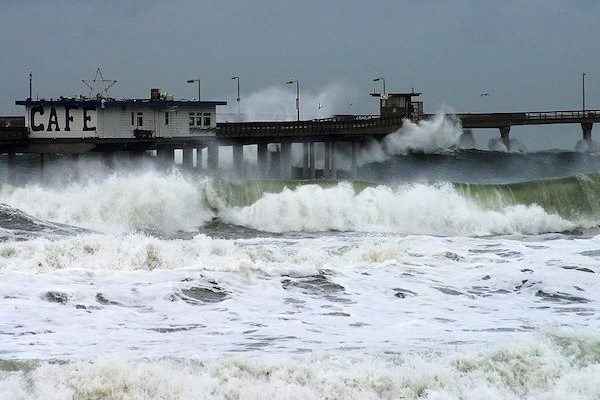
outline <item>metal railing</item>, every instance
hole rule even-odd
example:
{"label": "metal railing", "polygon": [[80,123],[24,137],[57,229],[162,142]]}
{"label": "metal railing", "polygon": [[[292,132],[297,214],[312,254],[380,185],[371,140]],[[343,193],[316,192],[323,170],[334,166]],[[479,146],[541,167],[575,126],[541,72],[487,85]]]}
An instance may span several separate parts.
{"label": "metal railing", "polygon": [[551,111],[533,112],[529,112],[525,113],[527,119],[544,120],[562,120],[575,119],[600,118],[600,110],[574,110],[572,111]]}
{"label": "metal railing", "polygon": [[354,116],[351,118],[344,116],[319,120],[303,121],[269,122],[217,123],[217,136],[228,136],[233,137],[240,136],[293,135],[334,134],[350,134],[354,131],[364,132],[366,130],[373,130],[375,134],[378,129],[401,126],[402,122],[402,118],[381,118],[370,116]]}

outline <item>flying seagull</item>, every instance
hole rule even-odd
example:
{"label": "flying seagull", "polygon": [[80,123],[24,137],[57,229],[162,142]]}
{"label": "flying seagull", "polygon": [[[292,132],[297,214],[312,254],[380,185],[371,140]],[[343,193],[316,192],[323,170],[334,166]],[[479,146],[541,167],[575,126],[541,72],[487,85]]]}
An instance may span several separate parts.
{"label": "flying seagull", "polygon": [[480,97],[488,97],[489,95],[489,94],[485,92],[481,94]]}
{"label": "flying seagull", "polygon": [[325,106],[323,104],[319,102],[318,104],[318,108],[319,110]]}

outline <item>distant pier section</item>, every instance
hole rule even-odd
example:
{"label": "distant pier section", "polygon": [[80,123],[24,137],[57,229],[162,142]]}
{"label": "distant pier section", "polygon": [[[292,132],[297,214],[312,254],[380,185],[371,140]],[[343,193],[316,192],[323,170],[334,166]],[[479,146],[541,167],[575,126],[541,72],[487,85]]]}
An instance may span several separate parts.
{"label": "distant pier section", "polygon": [[[406,120],[416,122],[431,119],[433,115],[424,113],[418,92],[371,94],[380,101],[380,115],[337,115],[330,118],[304,121],[267,122],[263,121],[217,123],[217,107],[227,104],[223,101],[199,101],[177,100],[152,88],[149,99],[75,98],[43,99],[27,99],[15,103],[25,107],[25,116],[0,117],[0,153],[6,154],[9,181],[15,182],[15,155],[22,153],[40,153],[40,167],[42,175],[53,154],[69,154],[79,161],[86,153],[100,153],[108,166],[114,166],[116,153],[126,153],[132,158],[148,157],[148,152],[152,151],[159,165],[166,166],[174,163],[174,151],[182,151],[183,165],[188,168],[215,170],[219,169],[219,147],[231,146],[234,173],[241,178],[245,176],[244,146],[256,146],[257,173],[258,177],[315,179],[319,162],[322,177],[334,179],[338,177],[338,153],[342,150],[351,163],[344,176],[357,177],[357,158],[360,148],[400,129]],[[505,147],[510,148],[509,136],[512,125],[581,124],[584,140],[591,143],[593,123],[600,122],[600,110],[571,110],[507,113],[464,113],[455,115],[465,130],[497,128]],[[301,147],[302,159],[300,168],[292,168],[292,145]]]}

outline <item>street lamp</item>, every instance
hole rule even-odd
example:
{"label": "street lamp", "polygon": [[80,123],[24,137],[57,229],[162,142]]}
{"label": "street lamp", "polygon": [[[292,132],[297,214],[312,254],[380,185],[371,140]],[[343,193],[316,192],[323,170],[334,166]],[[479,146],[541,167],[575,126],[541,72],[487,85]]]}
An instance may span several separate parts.
{"label": "street lamp", "polygon": [[29,99],[32,100],[32,79],[33,77],[32,72],[30,69],[29,78]]}
{"label": "street lamp", "polygon": [[200,79],[191,79],[186,81],[188,82],[186,83],[193,83],[197,82],[198,84],[198,100],[200,103],[201,99],[201,83]]}
{"label": "street lamp", "polygon": [[585,116],[585,80],[586,72],[582,73],[582,108],[584,116]]}
{"label": "street lamp", "polygon": [[237,99],[236,97],[237,105],[238,117],[239,119],[240,109],[240,81],[239,76],[232,76],[231,79],[237,81]]}
{"label": "street lamp", "polygon": [[386,93],[386,89],[385,78],[381,77],[379,78],[377,78],[373,79],[373,82],[382,81],[383,83],[383,92],[384,96]]}
{"label": "street lamp", "polygon": [[299,98],[299,84],[298,80],[294,80],[291,78],[285,83],[288,84],[296,84],[296,103],[297,117],[297,121],[300,121],[300,117]]}

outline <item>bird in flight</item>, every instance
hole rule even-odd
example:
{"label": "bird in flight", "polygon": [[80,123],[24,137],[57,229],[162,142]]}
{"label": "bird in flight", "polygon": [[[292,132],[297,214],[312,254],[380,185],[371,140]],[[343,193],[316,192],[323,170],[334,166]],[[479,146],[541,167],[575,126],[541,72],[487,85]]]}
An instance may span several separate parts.
{"label": "bird in flight", "polygon": [[319,110],[325,106],[323,104],[319,102],[318,104],[318,108]]}
{"label": "bird in flight", "polygon": [[487,97],[490,95],[486,92],[485,92],[481,94],[480,97]]}

